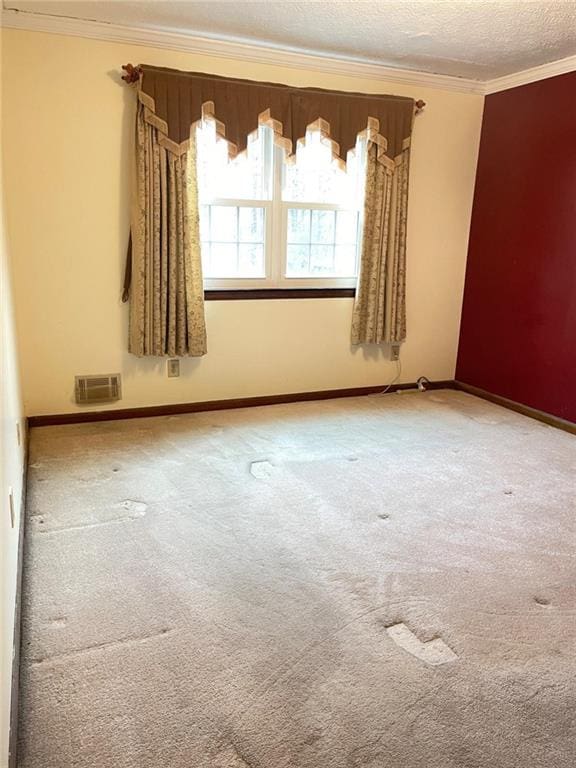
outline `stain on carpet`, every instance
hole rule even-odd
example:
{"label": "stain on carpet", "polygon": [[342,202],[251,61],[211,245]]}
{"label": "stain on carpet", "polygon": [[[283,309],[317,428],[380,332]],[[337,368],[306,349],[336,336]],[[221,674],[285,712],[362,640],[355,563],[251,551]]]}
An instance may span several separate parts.
{"label": "stain on carpet", "polygon": [[247,756],[243,754],[236,746],[232,745],[218,754],[215,759],[214,768],[257,768],[256,764],[250,761]]}
{"label": "stain on carpet", "polygon": [[458,657],[446,643],[440,637],[427,642],[420,641],[414,633],[403,623],[399,623],[386,628],[387,634],[398,646],[412,655],[430,665],[439,665],[450,662],[456,661]]}
{"label": "stain on carpet", "polygon": [[86,647],[55,654],[44,658],[31,659],[30,665],[35,667],[54,662],[67,659],[88,653],[113,649],[128,644],[140,643],[155,640],[168,634],[174,630],[163,628],[161,630],[149,634],[138,636],[122,638],[117,640],[107,642],[97,643]]}
{"label": "stain on carpet", "polygon": [[544,606],[546,606],[550,604],[550,599],[540,596],[536,596],[535,595],[534,600],[537,604]]}
{"label": "stain on carpet", "polygon": [[116,506],[120,508],[125,510],[130,513],[130,517],[138,517],[143,516],[146,512],[147,508],[147,504],[141,502],[128,499],[121,502]]}
{"label": "stain on carpet", "polygon": [[255,478],[260,479],[266,479],[272,476],[274,472],[274,467],[267,459],[262,461],[257,461],[251,462],[250,467],[250,472]]}

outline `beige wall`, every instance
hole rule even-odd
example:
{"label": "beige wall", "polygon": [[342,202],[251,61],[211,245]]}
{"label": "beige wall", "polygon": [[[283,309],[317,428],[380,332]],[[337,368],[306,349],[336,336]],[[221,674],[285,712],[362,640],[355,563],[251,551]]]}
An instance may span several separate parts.
{"label": "beige wall", "polygon": [[[10,267],[8,255],[8,242],[3,214],[2,165],[0,154],[0,768],[8,766],[8,750],[10,711],[10,700],[13,647],[14,621],[18,544],[18,534],[21,508],[24,455],[22,444],[24,436],[18,376],[18,371],[10,279]],[[12,527],[9,500],[10,490],[13,496],[15,519]],[[0,127],[3,113],[3,101],[0,97]]]}
{"label": "beige wall", "polygon": [[26,410],[29,415],[73,411],[73,375],[118,372],[123,373],[123,407],[379,384],[391,380],[396,368],[380,354],[350,349],[349,338],[352,299],[216,302],[207,304],[209,355],[202,360],[184,360],[180,379],[167,379],[163,360],[139,360],[126,354],[126,308],[118,302],[128,229],[128,187],[133,93],[117,81],[120,64],[131,61],[309,86],[394,93],[426,99],[426,111],[417,118],[413,144],[408,243],[408,340],[402,350],[402,381],[413,381],[422,374],[432,379],[452,378],[454,373],[470,214],[483,100],[481,96],[426,89],[134,46],[39,33],[5,30],[4,88],[8,114],[5,121],[6,181],[9,194],[8,212],[15,262],[15,285]]}

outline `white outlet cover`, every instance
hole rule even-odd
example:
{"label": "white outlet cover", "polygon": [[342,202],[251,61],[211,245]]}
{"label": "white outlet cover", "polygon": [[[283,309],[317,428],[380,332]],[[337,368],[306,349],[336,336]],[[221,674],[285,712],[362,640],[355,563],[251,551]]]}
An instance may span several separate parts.
{"label": "white outlet cover", "polygon": [[168,377],[180,377],[180,360],[176,358],[177,359],[169,359],[167,362],[167,373]]}

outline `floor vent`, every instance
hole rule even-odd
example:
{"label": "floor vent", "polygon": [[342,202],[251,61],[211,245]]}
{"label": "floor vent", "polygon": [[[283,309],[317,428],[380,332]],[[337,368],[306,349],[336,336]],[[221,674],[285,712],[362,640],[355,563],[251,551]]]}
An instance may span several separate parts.
{"label": "floor vent", "polygon": [[77,376],[75,379],[75,390],[76,402],[79,404],[90,404],[116,401],[121,399],[121,379],[120,374],[110,374],[112,375],[90,376]]}

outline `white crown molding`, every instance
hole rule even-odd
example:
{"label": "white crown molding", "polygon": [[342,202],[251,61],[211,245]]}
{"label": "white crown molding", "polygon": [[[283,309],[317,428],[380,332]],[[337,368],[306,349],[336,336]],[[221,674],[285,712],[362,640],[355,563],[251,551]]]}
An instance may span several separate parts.
{"label": "white crown molding", "polygon": [[257,63],[336,74],[442,90],[481,94],[485,93],[485,84],[476,80],[396,68],[351,59],[317,55],[267,46],[215,39],[168,31],[125,26],[100,22],[4,9],[1,15],[1,26],[8,28],[65,35],[207,55],[221,58],[251,61]]}
{"label": "white crown molding", "polygon": [[376,63],[369,63],[344,57],[326,56],[282,48],[198,36],[165,30],[136,27],[6,9],[2,9],[0,16],[1,27],[57,34],[178,51],[279,66],[342,75],[419,87],[484,95],[498,92],[576,70],[576,55],[501,77],[483,81],[384,66]]}
{"label": "white crown molding", "polygon": [[490,80],[484,83],[485,93],[490,94],[516,87],[570,72],[576,71],[576,56],[571,56],[563,59]]}

